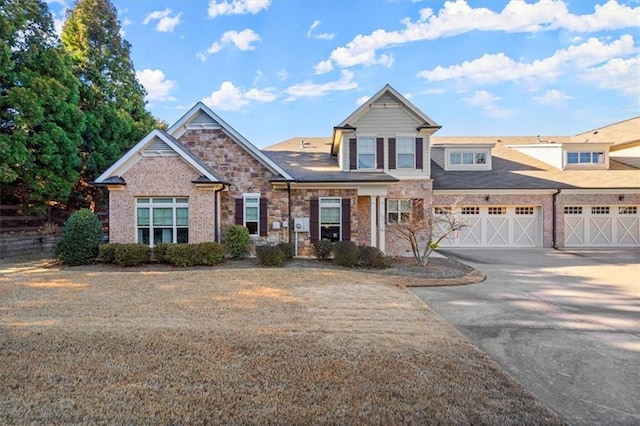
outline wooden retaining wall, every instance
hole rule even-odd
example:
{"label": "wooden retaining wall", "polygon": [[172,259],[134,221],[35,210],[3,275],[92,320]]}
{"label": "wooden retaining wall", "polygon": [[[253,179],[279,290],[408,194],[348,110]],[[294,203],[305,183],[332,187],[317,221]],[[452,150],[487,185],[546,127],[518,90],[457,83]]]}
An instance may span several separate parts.
{"label": "wooden retaining wall", "polygon": [[22,257],[32,257],[41,255],[45,257],[50,255],[53,256],[58,239],[58,237],[44,236],[18,236],[16,237],[4,237],[0,238],[0,262],[7,260],[16,259]]}

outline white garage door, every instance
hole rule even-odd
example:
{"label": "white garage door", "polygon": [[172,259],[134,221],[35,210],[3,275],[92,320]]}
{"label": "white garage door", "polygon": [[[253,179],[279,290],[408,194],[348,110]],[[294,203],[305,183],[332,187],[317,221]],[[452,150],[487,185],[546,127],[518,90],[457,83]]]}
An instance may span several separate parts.
{"label": "white garage door", "polygon": [[565,247],[595,247],[618,246],[640,246],[640,219],[638,206],[617,206],[564,206],[564,225]]}
{"label": "white garage door", "polygon": [[[542,247],[541,219],[540,207],[528,206],[465,206],[460,209],[461,217],[470,227],[451,234],[441,242],[441,246],[446,247]],[[442,230],[436,227],[437,232]]]}

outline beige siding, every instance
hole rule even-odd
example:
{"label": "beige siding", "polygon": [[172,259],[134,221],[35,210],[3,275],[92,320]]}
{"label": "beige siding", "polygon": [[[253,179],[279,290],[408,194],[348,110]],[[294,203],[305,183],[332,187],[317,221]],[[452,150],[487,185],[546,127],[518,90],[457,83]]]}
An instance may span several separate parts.
{"label": "beige siding", "polygon": [[443,147],[437,147],[433,146],[431,150],[432,159],[444,170],[445,168],[445,148]]}
{"label": "beige siding", "polygon": [[384,135],[393,136],[397,134],[416,135],[416,129],[421,123],[409,115],[407,111],[397,106],[393,106],[388,108],[382,108],[380,107],[372,108],[362,117],[355,123],[349,123],[357,128],[357,133],[363,135]]}
{"label": "beige siding", "polygon": [[542,146],[538,147],[532,146],[518,146],[512,145],[511,148],[552,166],[560,170],[563,170],[563,150],[562,145],[552,146]]}

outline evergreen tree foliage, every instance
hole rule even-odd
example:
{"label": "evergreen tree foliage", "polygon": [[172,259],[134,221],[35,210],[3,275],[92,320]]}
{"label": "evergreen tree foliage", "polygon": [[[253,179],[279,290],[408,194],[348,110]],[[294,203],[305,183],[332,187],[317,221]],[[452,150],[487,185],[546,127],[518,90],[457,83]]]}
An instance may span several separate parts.
{"label": "evergreen tree foliage", "polygon": [[68,218],[63,229],[62,234],[56,248],[56,254],[66,265],[82,265],[91,263],[95,260],[99,253],[99,246],[102,241],[102,229],[100,221],[95,214],[88,209],[80,209]]}
{"label": "evergreen tree foliage", "polygon": [[67,19],[63,28],[61,38],[66,49],[73,57],[75,75],[81,80],[80,97],[80,105],[85,114],[86,122],[83,134],[83,144],[80,149],[82,162],[81,179],[76,189],[91,201],[96,194],[95,189],[86,186],[152,129],[156,121],[145,108],[145,90],[136,78],[134,67],[130,57],[131,45],[121,37],[121,28],[117,18],[116,10],[109,0],[77,0],[72,9],[68,11]]}
{"label": "evergreen tree foliage", "polygon": [[79,108],[79,82],[72,72],[72,63],[59,44],[54,31],[53,21],[45,2],[38,0],[0,0],[0,154],[0,183],[3,201],[38,205],[50,200],[65,201],[77,178],[80,161],[78,153],[83,125],[83,115]]}

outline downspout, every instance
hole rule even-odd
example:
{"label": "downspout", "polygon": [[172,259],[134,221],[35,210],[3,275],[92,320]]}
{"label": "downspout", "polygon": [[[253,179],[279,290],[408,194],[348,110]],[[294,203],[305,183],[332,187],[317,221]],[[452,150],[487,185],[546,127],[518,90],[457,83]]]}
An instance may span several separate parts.
{"label": "downspout", "polygon": [[561,189],[557,189],[557,191],[553,194],[552,203],[552,238],[553,236],[552,248],[558,250],[556,237],[557,227],[557,221],[556,217],[557,209],[556,201],[557,197],[561,192]]}
{"label": "downspout", "polygon": [[288,236],[288,242],[291,243],[292,239],[293,229],[293,225],[291,222],[291,184],[288,180],[287,184],[288,198],[288,231],[289,229]]}

